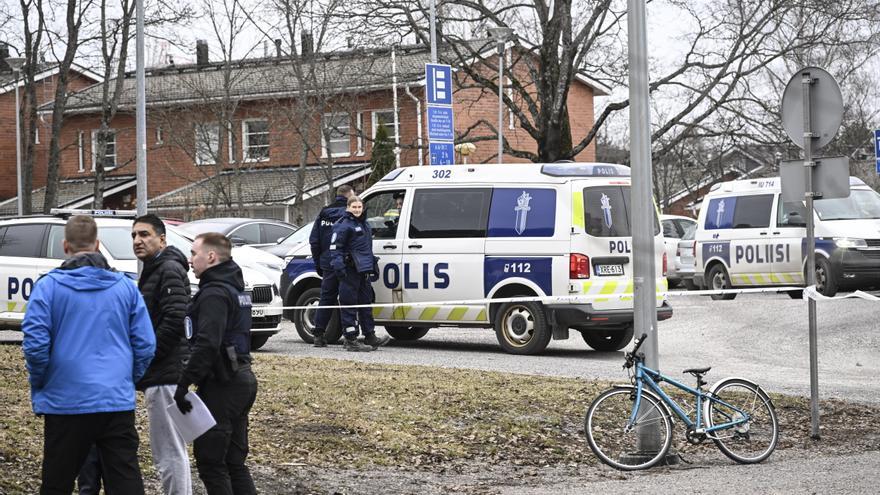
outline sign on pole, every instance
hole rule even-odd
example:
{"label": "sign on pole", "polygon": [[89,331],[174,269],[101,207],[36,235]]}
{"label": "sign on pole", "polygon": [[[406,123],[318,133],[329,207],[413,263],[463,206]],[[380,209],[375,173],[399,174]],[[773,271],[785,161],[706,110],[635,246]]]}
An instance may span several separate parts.
{"label": "sign on pole", "polygon": [[450,165],[455,163],[454,146],[454,112],[452,106],[452,73],[450,65],[427,63],[426,68],[426,88],[427,116],[430,165]]}
{"label": "sign on pole", "polygon": [[875,130],[874,133],[875,154],[876,170],[877,174],[880,175],[880,130]]}

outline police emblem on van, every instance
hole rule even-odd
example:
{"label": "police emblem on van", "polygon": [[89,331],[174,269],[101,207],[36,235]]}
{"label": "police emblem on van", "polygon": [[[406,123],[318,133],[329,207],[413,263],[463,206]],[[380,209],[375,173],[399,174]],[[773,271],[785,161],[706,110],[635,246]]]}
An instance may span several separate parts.
{"label": "police emblem on van", "polygon": [[716,226],[720,226],[722,221],[722,219],[725,209],[725,203],[724,199],[721,199],[718,203],[718,204],[716,212],[716,219],[715,224]]}
{"label": "police emblem on van", "polygon": [[612,226],[612,220],[611,211],[612,207],[610,203],[610,199],[607,195],[603,193],[600,200],[601,202],[601,208],[603,211],[604,220],[606,227],[611,228]]}
{"label": "police emblem on van", "polygon": [[521,195],[517,199],[517,205],[514,209],[516,216],[515,226],[514,228],[517,234],[520,235],[526,230],[527,219],[530,209],[529,203],[532,198],[526,191],[523,191]]}

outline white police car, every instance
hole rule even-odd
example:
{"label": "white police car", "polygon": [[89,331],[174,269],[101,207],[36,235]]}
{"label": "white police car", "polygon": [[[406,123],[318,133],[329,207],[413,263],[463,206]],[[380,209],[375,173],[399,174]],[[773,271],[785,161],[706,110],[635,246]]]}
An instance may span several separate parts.
{"label": "white police car", "polygon": [[[379,276],[373,283],[377,302],[396,305],[372,310],[375,318],[397,340],[415,340],[437,327],[493,327],[502,349],[515,354],[539,354],[552,339],[567,339],[571,328],[579,331],[588,345],[598,350],[616,350],[628,345],[633,333],[633,271],[630,220],[630,170],[626,166],[591,163],[557,163],[548,164],[406,167],[391,172],[362,195],[373,234],[375,254],[379,257]],[[290,253],[281,286],[286,305],[317,305],[321,286],[307,243]],[[441,301],[497,299],[524,296],[569,296],[574,295],[596,296],[586,303],[542,302],[466,303],[451,305],[430,304]],[[658,224],[655,220],[655,248],[658,292],[665,291],[665,254]],[[304,341],[311,342],[313,311],[287,311]],[[659,320],[671,317],[672,310],[659,293],[656,302]],[[336,318],[326,330],[329,342],[337,339],[340,331]]]}
{"label": "white police car", "polygon": [[[806,254],[806,207],[802,201],[791,203],[783,201],[779,177],[726,182],[716,185],[705,198],[699,216],[696,237],[696,273],[694,279],[698,285],[718,290],[733,287],[803,286],[805,282]],[[880,287],[880,195],[854,176],[850,179],[851,193],[848,198],[815,200],[814,205],[816,248],[816,287],[822,295],[831,296],[841,290],[870,289]],[[714,295],[716,299],[733,299],[736,294]],[[800,291],[792,291],[791,297],[800,297]]]}
{"label": "white police car", "polygon": [[[137,279],[137,259],[133,253],[131,236],[132,218],[129,212],[90,210],[53,210],[54,214],[0,219],[0,305],[0,329],[19,330],[34,283],[39,277],[60,265],[66,257],[61,246],[67,217],[72,214],[92,214],[96,219],[101,252],[113,268],[128,275],[133,279]],[[278,294],[277,286],[258,269],[250,268],[246,260],[238,260],[234,247],[233,256],[242,268],[247,290],[252,292],[253,308],[252,348],[256,349],[265,344],[269,337],[280,330],[282,300]],[[166,240],[189,257],[191,242],[183,237],[171,226],[167,226]],[[190,269],[189,276],[193,289],[197,290],[198,281]]]}

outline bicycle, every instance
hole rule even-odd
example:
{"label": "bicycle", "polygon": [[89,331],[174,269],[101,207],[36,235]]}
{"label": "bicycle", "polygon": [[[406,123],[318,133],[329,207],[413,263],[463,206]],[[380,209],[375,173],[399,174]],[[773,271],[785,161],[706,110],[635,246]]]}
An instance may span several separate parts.
{"label": "bicycle", "polygon": [[[710,438],[728,458],[743,464],[759,463],[771,455],[778,443],[778,421],[772,401],[759,385],[743,378],[733,377],[722,379],[706,391],[703,377],[712,367],[693,368],[682,371],[696,376],[697,386],[692,388],[644,365],[644,354],[637,352],[648,336],[644,333],[637,341],[632,351],[626,353],[624,366],[630,376],[631,385],[619,385],[603,392],[590,404],[585,419],[585,431],[590,448],[602,462],[620,470],[636,470],[650,468],[666,457],[672,442],[672,424],[678,417],[686,427],[686,440],[692,444],[698,444]],[[695,397],[695,406],[687,412],[658,385],[664,382]]]}

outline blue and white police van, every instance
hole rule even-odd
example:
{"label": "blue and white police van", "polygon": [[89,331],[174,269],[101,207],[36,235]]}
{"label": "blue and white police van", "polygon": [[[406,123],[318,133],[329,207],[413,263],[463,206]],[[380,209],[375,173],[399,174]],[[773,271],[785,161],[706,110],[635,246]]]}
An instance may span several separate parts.
{"label": "blue and white police van", "polygon": [[[67,218],[74,214],[94,215],[98,228],[99,248],[111,267],[130,276],[133,280],[137,278],[138,262],[132,247],[131,231],[134,212],[113,210],[87,210],[57,209],[50,215],[0,218],[0,300],[0,329],[20,330],[30,295],[38,278],[61,264],[66,257],[62,245]],[[279,332],[282,315],[282,300],[278,292],[277,284],[267,277],[265,267],[255,266],[234,247],[232,256],[241,267],[246,288],[252,295],[252,348],[256,349],[264,345],[270,336]],[[171,226],[166,225],[166,241],[188,256],[192,243]],[[198,290],[198,281],[190,269],[189,278],[193,292]]]}
{"label": "blue and white police van", "polygon": [[[551,339],[568,339],[570,328],[579,332],[590,347],[602,351],[622,349],[633,338],[633,260],[631,233],[630,169],[622,165],[591,163],[556,163],[546,164],[407,167],[394,170],[362,194],[374,241],[374,252],[380,260],[378,278],[373,281],[377,303],[394,305],[374,308],[373,315],[394,339],[415,340],[437,327],[493,328],[504,351],[517,354],[534,354],[543,351]],[[289,262],[280,282],[285,305],[306,306],[318,304],[320,284],[307,244],[288,254]],[[661,293],[666,290],[663,238],[655,218],[655,242],[658,319],[670,318],[672,310]],[[313,310],[287,311],[304,341],[312,342]],[[584,301],[490,302],[500,298],[571,296],[594,296]],[[324,334],[331,343],[341,335],[336,317]],[[451,305],[434,304],[444,301],[474,301]],[[395,200],[404,198],[399,208]]]}
{"label": "blue and white police van", "polygon": [[[786,202],[782,199],[780,178],[776,177],[726,182],[716,185],[705,198],[699,216],[695,238],[697,263],[695,282],[702,287],[719,290],[734,287],[804,286],[806,277],[806,208],[803,201]],[[850,177],[850,197],[837,199],[821,199],[814,201],[816,288],[822,295],[832,296],[840,290],[872,289],[880,287],[880,195],[857,178]],[[713,299],[733,299],[735,294],[717,294]],[[801,291],[791,291],[789,295],[799,299]]]}

